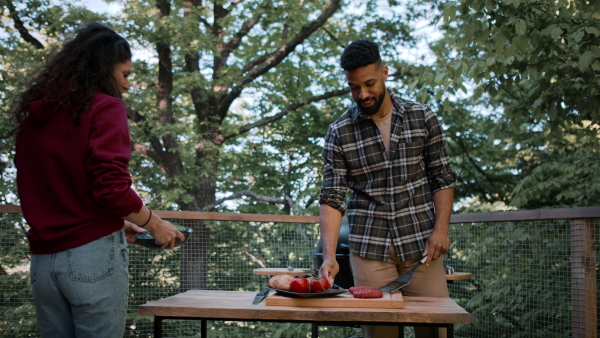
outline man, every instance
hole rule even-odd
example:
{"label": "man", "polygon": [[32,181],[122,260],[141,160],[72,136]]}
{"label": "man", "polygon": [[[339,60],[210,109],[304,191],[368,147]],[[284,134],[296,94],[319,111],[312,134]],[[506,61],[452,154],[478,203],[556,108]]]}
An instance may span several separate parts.
{"label": "man", "polygon": [[[323,151],[324,164],[323,183],[320,198],[320,227],[324,261],[318,273],[332,280],[340,269],[335,257],[337,241],[343,213],[347,212],[350,229],[349,241],[351,266],[355,285],[380,287],[394,280],[427,255],[426,264],[417,269],[411,283],[402,289],[403,294],[413,296],[448,297],[442,256],[449,248],[448,233],[456,175],[450,168],[444,133],[435,115],[427,106],[402,99],[385,88],[389,68],[382,63],[377,44],[367,40],[357,40],[349,45],[342,54],[341,61],[355,104],[329,127]],[[398,337],[398,327],[386,326],[363,326],[364,337]],[[421,327],[415,329],[417,337],[433,336],[433,328]],[[352,193],[347,203],[344,198],[349,187]]]}

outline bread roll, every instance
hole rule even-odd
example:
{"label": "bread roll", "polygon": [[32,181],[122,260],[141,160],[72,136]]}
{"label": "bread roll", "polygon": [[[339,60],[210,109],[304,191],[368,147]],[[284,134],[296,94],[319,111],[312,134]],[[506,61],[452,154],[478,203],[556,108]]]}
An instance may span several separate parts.
{"label": "bread roll", "polygon": [[290,285],[291,281],[296,277],[294,277],[290,275],[283,274],[279,274],[281,275],[275,275],[270,278],[268,284],[268,286],[274,289],[285,290],[290,290]]}

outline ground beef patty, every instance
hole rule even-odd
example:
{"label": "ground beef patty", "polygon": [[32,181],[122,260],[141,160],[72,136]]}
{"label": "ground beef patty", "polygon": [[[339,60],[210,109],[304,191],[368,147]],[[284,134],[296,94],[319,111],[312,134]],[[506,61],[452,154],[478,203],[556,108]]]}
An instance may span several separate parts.
{"label": "ground beef patty", "polygon": [[362,286],[355,286],[348,289],[348,291],[352,294],[354,298],[381,298],[383,295],[383,291],[379,290],[374,287]]}

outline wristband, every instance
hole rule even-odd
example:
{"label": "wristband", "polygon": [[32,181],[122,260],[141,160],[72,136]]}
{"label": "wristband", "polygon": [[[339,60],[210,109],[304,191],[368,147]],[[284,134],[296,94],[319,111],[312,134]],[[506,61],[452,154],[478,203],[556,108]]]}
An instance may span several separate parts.
{"label": "wristband", "polygon": [[152,210],[148,208],[149,212],[150,211],[148,220],[142,225],[139,226],[143,228],[144,227],[148,224],[152,217]]}

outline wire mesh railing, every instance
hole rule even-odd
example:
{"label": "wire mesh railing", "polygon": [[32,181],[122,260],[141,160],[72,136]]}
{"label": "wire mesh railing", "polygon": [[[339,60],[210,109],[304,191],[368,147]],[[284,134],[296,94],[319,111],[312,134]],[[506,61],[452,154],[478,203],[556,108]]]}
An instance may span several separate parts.
{"label": "wire mesh railing", "polygon": [[[597,331],[598,302],[598,218],[575,220],[569,219],[463,221],[459,219],[451,225],[451,247],[444,261],[456,271],[473,273],[471,279],[449,282],[450,296],[471,314],[471,324],[455,326],[455,337],[594,337]],[[153,332],[153,318],[136,314],[139,305],[173,295],[189,289],[257,291],[267,282],[268,277],[253,274],[253,269],[266,267],[273,268],[312,268],[319,234],[317,223],[229,220],[201,220],[188,217],[168,219],[174,223],[193,228],[195,232],[188,243],[172,251],[158,251],[130,245],[130,295],[125,337],[151,337]],[[20,213],[0,213],[0,332],[3,337],[40,337],[29,284],[29,253],[25,235],[26,225]],[[208,337],[311,337],[311,324],[219,321],[208,321]],[[168,320],[163,323],[164,337],[191,337],[200,333],[200,322],[191,320]],[[319,337],[361,337],[358,327],[319,326]],[[168,212],[169,218],[178,213]],[[413,335],[408,328],[406,337]]]}

